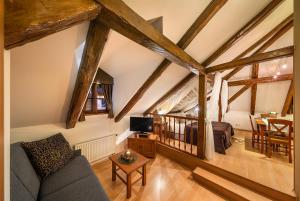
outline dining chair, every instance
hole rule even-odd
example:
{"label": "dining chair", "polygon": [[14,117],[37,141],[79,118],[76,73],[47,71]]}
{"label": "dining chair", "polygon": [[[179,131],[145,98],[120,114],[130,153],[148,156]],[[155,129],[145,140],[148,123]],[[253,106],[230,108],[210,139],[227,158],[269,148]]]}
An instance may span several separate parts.
{"label": "dining chair", "polygon": [[285,146],[285,151],[286,155],[288,154],[289,159],[289,163],[292,163],[292,139],[293,141],[292,132],[292,128],[293,122],[288,120],[280,119],[269,119],[268,122],[268,134],[267,139],[269,147],[268,152],[268,156],[270,157],[272,156],[272,152],[276,150],[271,147],[276,148],[281,145]]}
{"label": "dining chair", "polygon": [[249,115],[250,123],[251,123],[252,133],[252,146],[254,149],[254,143],[259,143],[260,133],[259,134],[258,130],[256,130],[253,124],[253,120],[251,115]]}

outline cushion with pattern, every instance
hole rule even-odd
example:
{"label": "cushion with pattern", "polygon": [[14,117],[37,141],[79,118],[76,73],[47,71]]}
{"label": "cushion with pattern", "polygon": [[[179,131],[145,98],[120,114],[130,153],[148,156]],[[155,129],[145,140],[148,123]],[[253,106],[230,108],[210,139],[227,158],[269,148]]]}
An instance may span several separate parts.
{"label": "cushion with pattern", "polygon": [[69,144],[62,134],[58,132],[58,134],[52,136],[48,138],[37,141],[29,142],[23,142],[22,145],[30,160],[37,173],[43,178],[44,178],[55,172],[66,165],[73,157],[73,152]]}

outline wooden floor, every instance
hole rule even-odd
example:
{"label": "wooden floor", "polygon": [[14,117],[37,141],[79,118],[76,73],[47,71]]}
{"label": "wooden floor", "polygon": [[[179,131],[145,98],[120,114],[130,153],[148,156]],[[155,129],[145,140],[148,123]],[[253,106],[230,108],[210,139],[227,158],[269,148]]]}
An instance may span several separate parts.
{"label": "wooden floor", "polygon": [[[287,156],[281,155],[275,155],[271,158],[269,158],[265,155],[254,151],[245,149],[245,142],[236,140],[233,140],[233,144],[230,148],[226,150],[226,155],[218,154],[216,152],[216,156],[214,160],[207,162],[217,166],[254,181],[270,187],[288,194],[293,195],[294,174],[293,170],[294,165],[289,163]],[[251,136],[251,132],[235,130],[235,138],[239,139],[243,139]]]}
{"label": "wooden floor", "polygon": [[[140,181],[133,185],[132,192],[132,197],[128,200],[136,201],[140,200],[145,201],[187,201],[185,200],[194,201],[223,201],[224,199],[202,187],[192,179],[192,175],[191,171],[163,156],[157,155],[156,159],[150,162],[147,167],[147,183],[145,187],[142,187]],[[117,181],[112,182],[111,177],[111,161],[105,161],[105,162],[94,165],[93,169],[103,186],[109,197],[113,201],[117,201],[126,200],[126,187],[117,177]]]}
{"label": "wooden floor", "polygon": [[[229,171],[280,191],[288,194],[293,195],[294,176],[294,172],[293,164],[289,164],[286,156],[275,155],[271,159],[254,150],[245,149],[245,143],[242,139],[246,137],[250,137],[251,133],[246,131],[235,131],[235,139],[230,148],[226,150],[226,155],[216,153],[215,159],[207,162]],[[168,200],[172,201],[189,200],[212,200],[217,201],[222,199],[193,181],[190,170],[178,164],[163,156],[158,155],[156,159],[151,161],[147,168],[147,185],[143,188],[140,181],[133,186],[132,196],[130,200]],[[111,164],[109,160],[93,166],[94,171],[103,185],[111,200],[126,200],[126,187],[118,178],[116,182],[111,182]],[[177,139],[174,146],[179,148]],[[197,151],[195,146],[192,147],[193,152]],[[192,148],[187,144],[188,151]],[[180,145],[181,149],[183,149],[183,145]],[[174,142],[171,140],[171,146]]]}

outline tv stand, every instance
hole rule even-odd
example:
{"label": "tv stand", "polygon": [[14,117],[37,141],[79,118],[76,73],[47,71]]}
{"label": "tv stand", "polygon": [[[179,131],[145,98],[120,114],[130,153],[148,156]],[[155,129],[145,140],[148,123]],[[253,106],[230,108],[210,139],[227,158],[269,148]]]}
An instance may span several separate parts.
{"label": "tv stand", "polygon": [[157,136],[152,133],[149,133],[145,135],[141,135],[141,133],[135,133],[129,137],[128,138],[128,148],[138,152],[139,153],[147,157],[154,158],[156,157],[156,140]]}
{"label": "tv stand", "polygon": [[138,133],[134,133],[140,137],[147,138],[149,134],[150,133],[144,132],[140,132]]}

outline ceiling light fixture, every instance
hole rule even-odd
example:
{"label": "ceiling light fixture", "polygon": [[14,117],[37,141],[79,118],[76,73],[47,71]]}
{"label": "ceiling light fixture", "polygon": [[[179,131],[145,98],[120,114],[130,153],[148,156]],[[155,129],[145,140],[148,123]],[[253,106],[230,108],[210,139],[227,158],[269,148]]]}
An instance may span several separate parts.
{"label": "ceiling light fixture", "polygon": [[282,67],[284,69],[288,68],[287,67],[287,64],[283,64]]}
{"label": "ceiling light fixture", "polygon": [[278,72],[277,71],[276,75],[280,75],[282,73]]}

